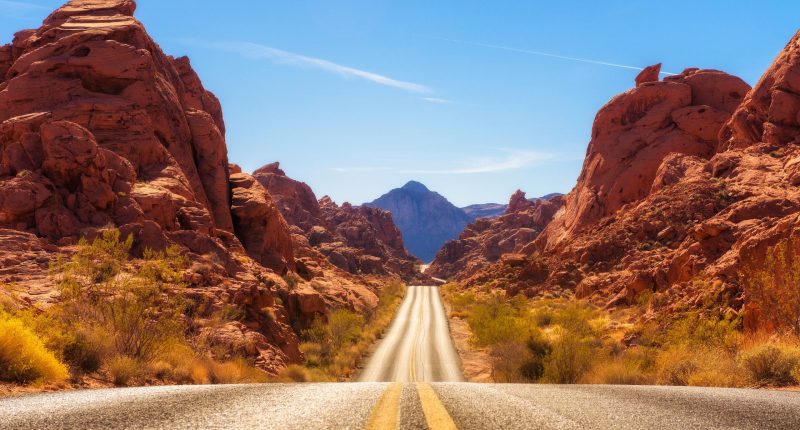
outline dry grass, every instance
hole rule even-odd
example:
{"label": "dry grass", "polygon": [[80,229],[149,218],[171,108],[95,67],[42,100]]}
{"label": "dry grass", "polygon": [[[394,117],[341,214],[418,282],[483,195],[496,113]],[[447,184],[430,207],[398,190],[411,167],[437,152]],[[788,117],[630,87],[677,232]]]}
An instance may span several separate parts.
{"label": "dry grass", "polygon": [[137,377],[143,375],[142,367],[140,363],[132,357],[124,356],[117,356],[110,360],[108,364],[108,372],[111,377],[111,379],[115,385],[126,386],[132,382]]}
{"label": "dry grass", "polygon": [[67,366],[58,360],[54,353],[47,349],[43,341],[32,331],[23,325],[23,321],[0,312],[0,380],[9,382],[28,383],[63,382],[68,376]]}
{"label": "dry grass", "polygon": [[288,366],[275,380],[301,382],[339,380],[348,380],[353,377],[358,364],[368,352],[371,347],[389,326],[405,292],[405,286],[399,282],[392,282],[381,289],[377,308],[366,317],[345,309],[332,310],[326,321],[319,319],[308,329],[303,332],[300,347],[306,358],[305,366]]}
{"label": "dry grass", "polygon": [[[481,289],[467,292],[456,291],[451,285],[443,289],[454,314],[468,321],[473,334],[472,344],[490,349],[493,368],[492,376],[495,382],[535,382],[613,384],[654,384],[729,387],[780,386],[800,384],[800,341],[794,336],[742,335],[740,320],[728,318],[712,312],[690,311],[664,319],[643,324],[628,324],[616,320],[617,314],[609,314],[581,301],[565,300],[506,298]],[[626,347],[621,340],[630,334],[636,334],[638,339],[634,345]]]}
{"label": "dry grass", "polygon": [[213,353],[202,345],[191,344],[188,337],[189,328],[196,325],[191,319],[184,296],[185,286],[181,278],[186,261],[177,248],[170,248],[162,252],[145,250],[143,259],[130,258],[131,238],[123,239],[116,229],[108,229],[92,241],[81,240],[71,258],[57,262],[52,269],[62,296],[60,303],[45,310],[27,310],[9,309],[15,315],[0,318],[0,377],[22,383],[64,380],[67,376],[66,367],[59,360],[67,363],[74,378],[87,374],[120,385],[155,383],[209,383],[264,382],[268,376],[244,360],[236,357],[223,362],[212,359]]}
{"label": "dry grass", "polygon": [[782,333],[789,333],[795,336],[800,336],[800,273],[800,238],[793,237],[785,239],[767,251],[764,261],[751,261],[744,264],[742,268],[741,279],[745,280],[745,290],[749,305],[753,306],[762,320],[761,325]]}

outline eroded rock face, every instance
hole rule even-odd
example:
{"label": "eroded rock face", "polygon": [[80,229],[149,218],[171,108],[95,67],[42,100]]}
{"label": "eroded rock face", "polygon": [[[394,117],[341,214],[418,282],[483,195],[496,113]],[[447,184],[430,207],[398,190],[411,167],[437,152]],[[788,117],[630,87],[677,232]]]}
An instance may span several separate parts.
{"label": "eroded rock face", "polygon": [[250,175],[241,173],[231,173],[229,185],[231,190],[232,202],[231,211],[235,229],[249,255],[264,266],[282,274],[295,270],[294,255],[292,241],[288,226],[266,189]]}
{"label": "eroded rock face", "polygon": [[[254,177],[268,189],[285,218],[299,230],[309,247],[325,256],[329,263],[351,274],[382,275],[394,275],[408,280],[418,276],[415,268],[417,261],[406,252],[400,232],[393,222],[391,214],[381,209],[361,206],[356,208],[348,203],[339,206],[326,196],[318,201],[313,192],[307,184],[289,178],[276,162],[254,171]],[[313,253],[308,251],[300,252],[313,258]]]}
{"label": "eroded rock face", "polygon": [[800,133],[800,119],[797,114],[800,109],[800,64],[797,59],[800,49],[800,32],[793,37],[752,90],[728,123],[724,127],[720,144],[722,150],[744,148],[760,142],[776,145],[797,144]]}
{"label": "eroded rock face", "polygon": [[675,153],[707,159],[714,154],[718,145],[717,134],[750,88],[740,79],[715,70],[688,69],[679,75],[669,77],[663,81],[646,82],[631,90],[615,97],[598,112],[594,124],[585,162],[576,187],[565,199],[564,211],[558,215],[541,236],[544,249],[551,249],[563,240],[568,240],[583,229],[616,212],[626,205],[638,202],[648,196],[659,167],[666,157]]}
{"label": "eroded rock face", "polygon": [[[753,327],[753,310],[748,315],[743,278],[744,262],[762,259],[767,247],[796,232],[800,198],[794,184],[800,147],[784,141],[770,143],[744,139],[742,131],[756,126],[742,123],[743,118],[755,119],[754,94],[764,92],[764,84],[750,92],[742,81],[720,71],[690,69],[660,82],[645,80],[638,87],[614,98],[598,113],[584,167],[575,189],[564,199],[564,206],[536,239],[518,251],[519,258],[504,258],[463,279],[462,285],[499,285],[513,293],[577,296],[608,306],[632,304],[642,292],[651,291],[661,296],[650,312],[669,312],[714,303],[723,313],[743,316],[747,325]],[[760,82],[773,81],[772,73],[780,74],[792,67],[780,63],[796,58],[784,52]],[[790,43],[786,50],[795,50],[795,43]]]}
{"label": "eroded rock face", "polygon": [[469,225],[457,240],[448,242],[439,252],[426,273],[438,278],[447,279],[464,279],[493,263],[498,262],[504,254],[520,253],[523,247],[533,241],[549,222],[562,205],[562,196],[557,195],[544,199],[528,200],[523,191],[517,191],[512,196],[504,214],[497,218],[482,218]]}
{"label": "eroded rock face", "polygon": [[[228,305],[238,307],[248,316],[239,335],[259,339],[254,350],[246,353],[268,372],[301,359],[297,336],[289,323],[294,317],[272,299],[275,294],[291,295],[291,289],[277,274],[295,270],[289,228],[264,189],[247,175],[229,173],[222,112],[218,100],[205,89],[186,58],[175,59],[164,54],[133,15],[135,4],[132,0],[73,0],[50,15],[39,29],[18,32],[11,44],[0,48],[0,241],[5,252],[0,258],[0,278],[24,287],[21,296],[31,304],[58,300],[46,266],[59,255],[70,252],[70,247],[81,237],[94,237],[100,229],[110,225],[134,236],[134,253],[176,245],[183,249],[193,266],[187,271],[193,294],[209,313]],[[273,308],[275,318],[265,318],[262,308]],[[246,252],[261,264],[247,259]]]}
{"label": "eroded rock face", "polygon": [[565,207],[534,242],[520,250],[520,258],[503,260],[472,275],[462,285],[482,285],[488,283],[528,295],[551,294],[584,297],[609,307],[634,303],[639,295],[648,291],[660,295],[650,306],[650,313],[666,313],[714,305],[722,315],[741,316],[747,329],[763,329],[762,311],[747,297],[745,286],[752,275],[750,267],[762,267],[769,248],[783,240],[800,236],[800,149],[799,104],[792,101],[800,87],[800,36],[796,34],[751,92],[737,79],[721,72],[692,69],[662,82],[648,82],[612,100],[598,115],[583,172],[575,189],[566,197]]}

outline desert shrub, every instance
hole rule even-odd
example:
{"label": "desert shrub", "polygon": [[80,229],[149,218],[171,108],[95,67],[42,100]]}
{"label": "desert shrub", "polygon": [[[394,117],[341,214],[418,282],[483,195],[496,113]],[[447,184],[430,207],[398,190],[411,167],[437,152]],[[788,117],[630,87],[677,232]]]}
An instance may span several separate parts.
{"label": "desert shrub", "polygon": [[768,250],[763,263],[751,262],[743,265],[741,276],[745,283],[745,298],[759,310],[760,318],[779,331],[784,331],[800,335],[800,275],[800,259],[798,255],[800,248],[800,238],[795,237],[785,239]]}
{"label": "desert shrub", "polygon": [[549,382],[564,384],[573,384],[578,382],[581,378],[591,367],[593,359],[593,352],[589,340],[579,335],[579,333],[568,329],[563,329],[559,336],[552,343],[552,350],[546,358],[544,365],[544,379]]}
{"label": "desert shrub", "polygon": [[310,367],[319,367],[323,365],[322,356],[322,345],[318,343],[310,342],[302,342],[299,346],[300,351],[302,352],[306,360],[306,365]]}
{"label": "desert shrub", "polygon": [[595,316],[594,311],[581,303],[570,303],[564,308],[554,312],[553,318],[553,322],[568,331],[576,337],[594,335],[594,329],[590,322]]}
{"label": "desert shrub", "polygon": [[657,362],[657,375],[659,384],[683,386],[681,385],[688,385],[689,378],[700,369],[696,355],[692,351],[685,347],[674,347],[664,351],[659,356]]}
{"label": "desert shrub", "polygon": [[701,347],[682,345],[667,348],[659,353],[656,365],[656,376],[658,384],[686,386],[737,387],[746,385],[744,373],[735,360],[735,354],[726,348],[718,347]]}
{"label": "desert shrub", "polygon": [[622,358],[618,358],[607,361],[601,361],[593,366],[582,378],[582,382],[592,384],[640,385],[652,384],[655,380],[651,375],[643,370],[636,362]]}
{"label": "desert shrub", "polygon": [[527,359],[520,366],[519,371],[523,378],[529,381],[537,381],[544,376],[546,358],[552,353],[552,347],[540,332],[534,332],[527,341],[526,344],[528,355]]}
{"label": "desert shrub", "polygon": [[532,328],[526,322],[521,311],[511,304],[499,297],[493,296],[472,306],[467,320],[473,336],[473,342],[478,346],[488,346],[510,342],[523,342],[529,335]]}
{"label": "desert shrub", "polygon": [[276,379],[277,382],[325,382],[330,381],[330,377],[318,369],[310,369],[300,365],[290,365],[283,369],[281,371]]}
{"label": "desert shrub", "polygon": [[242,383],[250,383],[267,382],[267,374],[251,366],[243,359],[239,358],[234,360],[223,362],[211,362],[209,367],[210,369],[210,378],[212,383],[219,384]]}
{"label": "desert shrub", "polygon": [[130,237],[122,241],[118,230],[108,229],[90,243],[82,239],[75,253],[69,261],[62,261],[55,268],[59,273],[59,285],[64,301],[58,314],[63,323],[74,331],[83,326],[99,326],[106,330],[116,354],[128,356],[141,361],[151,361],[159,354],[171,339],[182,336],[180,317],[182,306],[180,294],[171,284],[179,281],[179,271],[186,262],[176,248],[171,248],[164,252],[145,251],[145,257],[136,268],[130,267],[129,252],[132,242]]}
{"label": "desert shrub", "polygon": [[705,317],[696,312],[691,312],[672,322],[664,338],[659,341],[667,345],[683,345],[701,348],[722,348],[734,351],[741,341],[742,336],[738,328],[739,320],[729,320],[709,317]]}
{"label": "desert shrub", "polygon": [[0,380],[11,382],[25,383],[42,382],[59,382],[65,380],[68,376],[68,371],[66,365],[60,362],[52,352],[46,348],[44,342],[32,331],[25,326],[21,320],[0,312]]}
{"label": "desert shrub", "polygon": [[490,350],[491,367],[492,381],[500,383],[527,382],[534,379],[528,379],[522,374],[521,370],[530,360],[530,353],[524,344],[525,343],[510,341],[493,345]]}
{"label": "desert shrub", "polygon": [[64,360],[71,364],[73,368],[84,373],[90,373],[98,370],[102,364],[103,352],[102,342],[92,338],[84,332],[77,332],[70,342],[64,344],[63,352]]}
{"label": "desert shrub", "polygon": [[363,316],[348,310],[340,309],[334,311],[330,314],[327,326],[329,333],[329,338],[332,345],[333,349],[338,349],[347,344],[353,343],[359,336],[364,328],[365,320]]}
{"label": "desert shrub", "polygon": [[742,364],[747,371],[754,382],[759,385],[765,385],[782,386],[800,383],[800,380],[796,379],[796,371],[800,364],[800,351],[794,349],[782,348],[777,345],[767,343],[756,347],[743,353],[741,357]]}
{"label": "desert shrub", "polygon": [[302,342],[300,347],[306,358],[305,367],[299,366],[307,371],[302,373],[298,368],[290,366],[275,379],[279,381],[306,381],[345,380],[351,377],[359,361],[368,351],[370,347],[389,325],[405,292],[405,287],[401,282],[393,281],[385,285],[379,292],[378,306],[369,313],[367,317],[345,309],[336,309],[329,314],[327,320],[319,318],[301,333]]}
{"label": "desert shrub", "polygon": [[132,357],[121,355],[111,359],[108,366],[108,372],[114,384],[122,386],[128,385],[133,379],[135,377],[142,374],[140,363]]}
{"label": "desert shrub", "polygon": [[537,307],[532,313],[532,320],[536,326],[541,327],[545,327],[551,325],[554,321],[554,312],[551,308],[547,307]]}

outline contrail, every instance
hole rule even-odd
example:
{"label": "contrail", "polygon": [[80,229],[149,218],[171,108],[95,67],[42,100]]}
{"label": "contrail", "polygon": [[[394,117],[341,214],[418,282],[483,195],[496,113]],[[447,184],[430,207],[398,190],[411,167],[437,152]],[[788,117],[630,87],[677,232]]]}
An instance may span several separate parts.
{"label": "contrail", "polygon": [[[643,70],[644,68],[640,67],[620,64],[603,61],[567,56],[544,52],[504,46],[475,42],[444,38],[437,38],[449,42],[488,48],[502,50],[527,54],[580,62],[628,69],[637,70]],[[660,74],[667,75],[676,75],[676,73],[661,71]]]}

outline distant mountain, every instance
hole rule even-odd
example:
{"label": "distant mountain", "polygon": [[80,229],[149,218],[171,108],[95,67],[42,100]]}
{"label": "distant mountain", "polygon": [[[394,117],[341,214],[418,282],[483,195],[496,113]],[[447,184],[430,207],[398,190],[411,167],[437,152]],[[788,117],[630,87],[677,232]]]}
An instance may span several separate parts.
{"label": "distant mountain", "polygon": [[493,218],[501,216],[505,211],[507,207],[507,204],[491,203],[486,203],[484,204],[475,204],[461,208],[473,221],[479,218]]}
{"label": "distant mountain", "polygon": [[395,223],[401,231],[407,249],[414,255],[426,262],[432,261],[438,251],[446,241],[456,239],[472,219],[465,211],[455,206],[438,193],[431,191],[424,185],[415,181],[410,181],[401,188],[392,190],[367,205],[391,211]]}
{"label": "distant mountain", "polygon": [[[486,203],[482,204],[474,204],[461,208],[470,218],[473,221],[479,218],[496,218],[502,216],[506,211],[508,207],[508,204],[492,203]],[[551,193],[541,197],[527,199],[530,201],[535,203],[539,200],[548,200],[555,197],[564,195],[560,193]]]}

